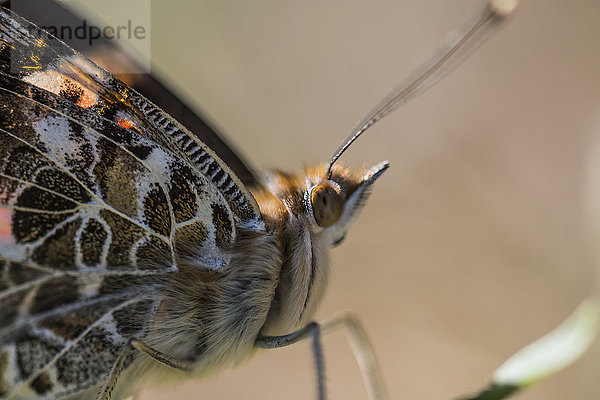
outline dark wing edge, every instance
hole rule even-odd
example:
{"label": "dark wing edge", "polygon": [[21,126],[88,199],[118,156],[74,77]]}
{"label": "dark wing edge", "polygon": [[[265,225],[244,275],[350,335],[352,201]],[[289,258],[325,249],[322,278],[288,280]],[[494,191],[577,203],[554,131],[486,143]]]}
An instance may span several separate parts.
{"label": "dark wing edge", "polygon": [[205,117],[201,117],[198,112],[195,112],[163,84],[160,79],[151,74],[139,73],[133,79],[133,83],[132,87],[168,113],[178,121],[216,153],[233,171],[245,186],[251,188],[260,186],[260,181],[253,168],[248,167],[249,163],[243,159],[239,151],[235,149],[227,140],[223,134],[218,133],[209,123],[205,121]]}

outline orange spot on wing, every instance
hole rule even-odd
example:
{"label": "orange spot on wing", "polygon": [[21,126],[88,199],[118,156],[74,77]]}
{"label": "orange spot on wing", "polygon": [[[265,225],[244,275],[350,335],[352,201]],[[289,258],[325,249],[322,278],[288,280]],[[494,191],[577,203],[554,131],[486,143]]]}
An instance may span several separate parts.
{"label": "orange spot on wing", "polygon": [[127,119],[121,118],[123,117],[116,116],[115,118],[115,122],[121,126],[126,129],[130,129],[130,128],[134,127],[134,125],[133,121]]}
{"label": "orange spot on wing", "polygon": [[13,242],[12,231],[12,214],[11,210],[0,208],[0,243],[9,243]]}
{"label": "orange spot on wing", "polygon": [[90,108],[96,104],[98,100],[98,96],[94,93],[89,90],[84,90],[81,96],[77,102],[76,104],[81,107],[86,109]]}

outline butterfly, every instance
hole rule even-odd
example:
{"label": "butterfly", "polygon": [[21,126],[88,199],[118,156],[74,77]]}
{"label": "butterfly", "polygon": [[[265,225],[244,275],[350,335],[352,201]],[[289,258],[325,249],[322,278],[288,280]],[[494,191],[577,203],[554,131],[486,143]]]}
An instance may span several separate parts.
{"label": "butterfly", "polygon": [[[237,172],[213,150],[158,107],[89,60],[10,11],[1,10],[0,19],[0,253],[0,398],[118,398],[130,392],[138,375],[174,369],[200,374],[245,360],[259,347],[276,349],[310,335],[313,340],[317,371],[323,373],[318,324],[311,322],[325,288],[328,275],[327,249],[341,243],[366,201],[372,186],[388,167],[386,161],[357,171],[341,166],[338,159],[360,134],[408,97],[399,90],[379,104],[340,147],[327,165],[309,167],[300,174],[274,171],[262,177]],[[319,375],[319,398],[324,398],[323,377]]]}

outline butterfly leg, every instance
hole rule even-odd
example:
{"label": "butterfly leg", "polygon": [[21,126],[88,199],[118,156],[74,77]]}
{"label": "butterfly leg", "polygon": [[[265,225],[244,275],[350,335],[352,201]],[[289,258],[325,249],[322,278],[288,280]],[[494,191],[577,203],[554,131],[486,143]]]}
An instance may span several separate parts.
{"label": "butterfly leg", "polygon": [[322,323],[320,328],[325,332],[340,328],[344,328],[348,334],[348,338],[352,349],[365,383],[369,399],[374,400],[384,400],[388,398],[380,368],[371,344],[360,320],[353,314],[346,311],[333,316]]}
{"label": "butterfly leg", "polygon": [[98,397],[98,400],[110,400],[118,379],[120,375],[123,371],[126,359],[130,355],[132,350],[136,349],[149,356],[155,360],[175,369],[188,372],[194,369],[194,361],[177,359],[159,351],[134,338],[131,338],[120,353],[111,370],[109,376]]}
{"label": "butterfly leg", "polygon": [[345,312],[334,316],[319,325],[314,322],[295,332],[284,336],[262,337],[257,340],[256,345],[263,348],[275,348],[287,346],[305,338],[310,334],[313,339],[313,350],[317,372],[319,395],[320,400],[325,400],[324,363],[320,338],[320,331],[325,332],[340,328],[345,328],[349,335],[349,340],[354,354],[365,382],[369,398],[373,400],[387,400],[387,395],[378,363],[375,357],[374,352],[363,327],[358,318],[349,312]]}
{"label": "butterfly leg", "polygon": [[312,339],[312,347],[317,375],[318,395],[319,400],[326,400],[325,379],[324,370],[325,370],[323,354],[321,341],[320,328],[319,324],[315,322],[311,322],[307,326],[289,334],[281,336],[265,336],[259,337],[255,343],[257,347],[268,349],[281,348],[295,343],[306,338],[309,335]]}

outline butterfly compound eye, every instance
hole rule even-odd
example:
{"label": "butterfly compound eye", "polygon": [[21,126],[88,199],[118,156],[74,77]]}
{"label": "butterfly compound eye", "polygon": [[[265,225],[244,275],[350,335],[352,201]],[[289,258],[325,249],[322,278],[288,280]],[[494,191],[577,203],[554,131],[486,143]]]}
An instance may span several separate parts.
{"label": "butterfly compound eye", "polygon": [[321,227],[325,228],[330,226],[336,222],[340,217],[343,211],[344,206],[344,202],[340,195],[338,186],[329,181],[327,181],[313,187],[311,190],[310,198],[314,220]]}

